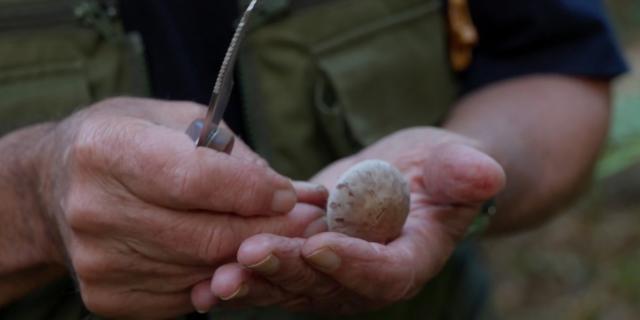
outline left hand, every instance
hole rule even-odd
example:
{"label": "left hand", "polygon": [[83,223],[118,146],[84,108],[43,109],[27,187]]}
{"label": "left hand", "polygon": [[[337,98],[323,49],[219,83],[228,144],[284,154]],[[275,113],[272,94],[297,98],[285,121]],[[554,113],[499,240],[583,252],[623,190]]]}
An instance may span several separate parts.
{"label": "left hand", "polygon": [[410,298],[418,292],[424,284],[439,273],[485,201],[495,196],[505,185],[505,175],[501,166],[492,158],[482,151],[474,141],[443,130],[428,128],[403,130],[384,139],[355,156],[338,162],[321,172],[314,180],[332,188],[341,173],[360,160],[374,158],[388,161],[400,169],[411,183],[411,204],[410,213],[400,237],[387,244],[374,243],[336,233],[321,233],[308,239],[283,237],[269,234],[257,235],[244,241],[237,255],[237,263],[227,264],[217,269],[209,286],[201,285],[192,291],[192,301],[199,311],[208,310],[221,299],[228,305],[241,306],[256,306],[279,305],[287,309],[298,311],[317,311],[341,314],[367,311]]}

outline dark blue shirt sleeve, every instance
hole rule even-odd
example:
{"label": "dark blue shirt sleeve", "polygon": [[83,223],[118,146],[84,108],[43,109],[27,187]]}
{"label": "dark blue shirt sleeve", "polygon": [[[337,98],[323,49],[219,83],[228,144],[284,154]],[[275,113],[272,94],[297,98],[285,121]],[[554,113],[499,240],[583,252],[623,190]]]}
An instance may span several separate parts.
{"label": "dark blue shirt sleeve", "polygon": [[496,81],[527,74],[552,73],[609,79],[625,72],[627,68],[616,40],[606,16],[605,10],[600,0],[470,0],[470,7],[473,20],[478,32],[480,41],[474,52],[474,59],[468,70],[461,75],[462,89],[466,92]]}

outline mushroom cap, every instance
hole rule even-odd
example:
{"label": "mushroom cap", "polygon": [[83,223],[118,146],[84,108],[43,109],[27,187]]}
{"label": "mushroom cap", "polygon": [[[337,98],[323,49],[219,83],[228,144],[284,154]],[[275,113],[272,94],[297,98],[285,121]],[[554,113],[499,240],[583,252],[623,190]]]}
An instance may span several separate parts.
{"label": "mushroom cap", "polygon": [[327,215],[327,222],[330,231],[339,232],[351,236],[374,242],[385,243],[394,239],[400,235],[409,212],[410,204],[410,195],[408,183],[401,172],[392,165],[384,161],[378,160],[366,160],[352,167],[341,176],[335,188],[331,191],[328,202]]}

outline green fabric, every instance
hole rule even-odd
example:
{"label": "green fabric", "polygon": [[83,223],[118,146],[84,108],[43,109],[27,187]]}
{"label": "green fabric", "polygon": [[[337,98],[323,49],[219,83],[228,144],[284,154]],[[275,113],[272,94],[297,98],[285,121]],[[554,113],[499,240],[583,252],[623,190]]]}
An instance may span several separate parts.
{"label": "green fabric", "polygon": [[[123,35],[119,22],[105,18],[95,0],[0,0],[0,135],[29,124],[63,118],[75,110],[107,97],[121,95],[148,95],[148,86],[141,42],[136,35]],[[45,319],[49,320],[84,319],[98,319],[86,311],[72,281],[68,279],[62,279],[33,293],[9,306],[0,309],[0,319]],[[83,13],[76,10],[84,7]]]}
{"label": "green fabric", "polygon": [[637,164],[640,160],[640,120],[640,107],[640,93],[638,89],[640,86],[640,73],[636,71],[622,79],[616,84],[614,92],[614,105],[612,117],[612,123],[607,145],[602,157],[597,166],[596,171],[596,177],[599,179],[605,179],[621,172]]}
{"label": "green fabric", "polygon": [[[252,143],[274,168],[288,176],[305,179],[335,160],[353,153],[387,135],[403,128],[414,126],[437,125],[454,101],[457,89],[447,58],[445,25],[440,1],[418,0],[370,0],[284,1],[265,2],[248,36],[241,64],[243,86]],[[416,298],[381,310],[351,317],[331,317],[315,314],[291,314],[275,308],[262,308],[238,311],[220,310],[213,313],[211,319],[476,319],[483,314],[484,300],[483,273],[476,262],[468,257],[471,250],[467,247],[458,251],[438,277],[432,280]]]}
{"label": "green fabric", "polygon": [[[274,0],[263,1],[243,52],[241,70],[250,133],[257,148],[279,171],[296,178],[306,178],[336,159],[351,154],[396,130],[416,125],[437,125],[455,99],[456,85],[447,60],[445,30],[440,0]],[[0,128],[5,131],[27,123],[61,117],[78,107],[112,94],[137,92],[139,80],[135,48],[128,39],[104,31],[104,24],[100,23],[96,31],[68,25],[44,29],[14,30],[0,34]],[[210,314],[210,319],[476,319],[484,306],[486,278],[473,255],[475,251],[470,245],[459,248],[441,274],[429,283],[415,299],[374,312],[348,317],[331,317],[315,314],[291,314],[275,308],[235,310],[216,310]],[[95,319],[88,315],[70,280],[61,280],[0,311],[1,319]]]}
{"label": "green fabric", "polygon": [[[79,27],[74,18],[73,6],[68,1],[48,0],[37,0],[9,1],[3,0],[0,4],[0,14],[5,20],[0,25],[0,101],[0,135],[28,124],[62,118],[78,108],[83,107],[90,103],[110,96],[126,94],[133,95],[145,95],[147,91],[141,45],[135,36],[125,36],[120,33],[113,33],[107,40],[94,26]],[[114,24],[113,29],[118,31],[118,26]],[[16,17],[11,17],[11,12],[15,12]],[[17,23],[8,23],[13,19]]]}
{"label": "green fabric", "polygon": [[287,7],[288,1],[277,1],[258,16],[258,25],[248,35],[242,61],[242,73],[245,101],[248,106],[249,131],[258,152],[264,155],[278,171],[295,178],[307,178],[333,160],[350,154],[386,135],[399,129],[419,125],[434,125],[443,117],[455,96],[456,88],[446,55],[446,35],[440,1],[418,0],[349,0],[309,1],[290,1],[290,3],[320,3],[301,7],[296,10]]}

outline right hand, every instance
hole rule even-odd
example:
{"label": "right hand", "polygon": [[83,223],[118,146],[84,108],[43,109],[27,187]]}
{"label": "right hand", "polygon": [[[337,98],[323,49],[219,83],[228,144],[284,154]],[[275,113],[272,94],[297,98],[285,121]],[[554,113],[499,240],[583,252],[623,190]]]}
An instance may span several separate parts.
{"label": "right hand", "polygon": [[287,236],[302,236],[324,213],[316,206],[296,202],[322,203],[327,193],[322,189],[309,187],[299,192],[299,200],[291,182],[271,169],[242,143],[237,143],[231,155],[204,148],[196,148],[184,131],[192,120],[204,115],[204,108],[195,104],[119,98],[103,102],[77,113],[60,124],[45,140],[41,193],[43,205],[51,221],[53,238],[60,240],[57,262],[68,263],[77,280],[82,298],[89,310],[106,317],[164,318],[173,317],[192,311],[190,291],[196,284],[211,277],[216,267],[233,259],[240,244],[244,239],[259,233],[272,233]]}

